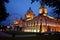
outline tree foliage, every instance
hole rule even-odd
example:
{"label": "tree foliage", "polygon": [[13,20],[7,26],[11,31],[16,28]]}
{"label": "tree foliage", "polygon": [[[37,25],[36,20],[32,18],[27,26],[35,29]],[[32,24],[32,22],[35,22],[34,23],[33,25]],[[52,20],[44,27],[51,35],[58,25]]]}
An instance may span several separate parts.
{"label": "tree foliage", "polygon": [[7,0],[0,0],[0,22],[6,19],[6,16],[7,18],[9,14],[6,12],[5,5],[4,3],[6,2],[6,3],[10,2]]}

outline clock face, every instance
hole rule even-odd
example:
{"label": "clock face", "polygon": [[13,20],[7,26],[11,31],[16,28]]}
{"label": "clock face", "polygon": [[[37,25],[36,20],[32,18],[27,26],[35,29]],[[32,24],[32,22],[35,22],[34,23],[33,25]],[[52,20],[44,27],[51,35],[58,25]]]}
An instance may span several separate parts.
{"label": "clock face", "polygon": [[40,8],[39,11],[40,14],[45,13],[47,13],[47,9],[45,8]]}
{"label": "clock face", "polygon": [[44,12],[45,13],[47,13],[47,9],[45,7]]}
{"label": "clock face", "polygon": [[42,14],[43,10],[41,9],[39,9],[39,13]]}

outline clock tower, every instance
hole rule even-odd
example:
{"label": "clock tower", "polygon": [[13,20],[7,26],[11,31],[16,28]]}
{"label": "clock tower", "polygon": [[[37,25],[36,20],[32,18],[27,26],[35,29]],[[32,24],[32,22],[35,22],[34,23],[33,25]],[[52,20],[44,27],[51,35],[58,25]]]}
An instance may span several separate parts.
{"label": "clock tower", "polygon": [[39,15],[42,15],[47,16],[47,10],[43,2],[41,2],[41,7],[39,9]]}

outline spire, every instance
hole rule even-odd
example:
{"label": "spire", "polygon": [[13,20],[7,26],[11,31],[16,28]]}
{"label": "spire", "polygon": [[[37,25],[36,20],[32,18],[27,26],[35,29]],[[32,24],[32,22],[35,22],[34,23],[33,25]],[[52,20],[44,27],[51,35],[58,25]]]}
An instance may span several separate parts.
{"label": "spire", "polygon": [[44,1],[46,0],[39,0],[40,3],[43,8],[45,6]]}
{"label": "spire", "polygon": [[43,3],[41,3],[41,6],[44,7],[46,5]]}
{"label": "spire", "polygon": [[33,12],[31,8],[32,7],[29,7],[28,12]]}
{"label": "spire", "polygon": [[29,7],[29,10],[31,10],[31,7]]}

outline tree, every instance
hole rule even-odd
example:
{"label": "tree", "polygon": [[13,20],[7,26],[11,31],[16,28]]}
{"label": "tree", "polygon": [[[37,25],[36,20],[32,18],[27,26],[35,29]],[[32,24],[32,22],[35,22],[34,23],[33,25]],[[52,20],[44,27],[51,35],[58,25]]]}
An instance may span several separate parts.
{"label": "tree", "polygon": [[7,18],[9,14],[7,12],[6,14],[5,3],[4,5],[5,1],[7,3],[10,1],[6,0],[0,0],[0,22],[6,19],[6,16]]}
{"label": "tree", "polygon": [[[53,11],[54,15],[58,15],[58,18],[60,18],[60,0],[41,0],[42,1],[47,5],[50,7],[55,8],[54,10],[53,8]],[[32,2],[31,3],[35,2],[36,1],[38,2],[39,0],[31,0]]]}

